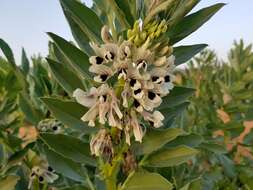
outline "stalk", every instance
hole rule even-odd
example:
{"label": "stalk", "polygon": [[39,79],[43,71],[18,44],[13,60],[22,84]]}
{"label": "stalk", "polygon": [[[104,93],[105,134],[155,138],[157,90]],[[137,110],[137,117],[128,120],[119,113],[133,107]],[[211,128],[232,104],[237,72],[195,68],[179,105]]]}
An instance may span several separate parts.
{"label": "stalk", "polygon": [[107,178],[105,181],[106,185],[106,189],[109,190],[117,190],[116,179],[111,178]]}
{"label": "stalk", "polygon": [[[123,141],[123,145],[122,146],[118,152],[118,153],[114,158],[111,165],[109,167],[105,167],[105,171],[103,171],[105,179],[105,182],[107,190],[117,190],[117,177],[120,167],[121,164],[123,159],[123,154],[128,148],[127,142]],[[105,166],[109,164],[107,163],[103,165]]]}

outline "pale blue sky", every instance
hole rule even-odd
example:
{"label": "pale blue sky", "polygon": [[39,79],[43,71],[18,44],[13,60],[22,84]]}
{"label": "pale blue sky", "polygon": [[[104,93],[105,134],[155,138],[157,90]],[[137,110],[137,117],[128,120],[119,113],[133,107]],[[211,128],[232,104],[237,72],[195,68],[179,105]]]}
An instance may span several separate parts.
{"label": "pale blue sky", "polygon": [[[0,37],[7,41],[10,45],[19,61],[21,52],[21,47],[25,48],[29,56],[36,53],[40,53],[45,57],[47,54],[47,45],[48,39],[46,32],[51,31],[67,39],[72,39],[71,33],[63,15],[58,0],[0,0]],[[222,10],[197,32],[192,35],[180,43],[183,44],[206,43],[210,45],[210,48],[214,49],[218,52],[220,56],[225,57],[234,39],[244,38],[247,43],[253,43],[253,0],[202,0],[201,2],[195,10],[219,2],[223,2],[228,3]],[[85,1],[90,4],[90,0]]]}

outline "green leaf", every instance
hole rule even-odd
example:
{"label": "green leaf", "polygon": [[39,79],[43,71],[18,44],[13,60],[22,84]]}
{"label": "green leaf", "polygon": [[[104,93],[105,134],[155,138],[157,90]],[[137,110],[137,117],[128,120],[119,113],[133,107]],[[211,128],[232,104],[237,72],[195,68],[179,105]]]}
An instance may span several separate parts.
{"label": "green leaf", "polygon": [[21,93],[19,97],[19,104],[22,111],[24,113],[27,120],[28,121],[31,123],[35,125],[39,123],[43,118],[43,113],[36,109],[32,102],[30,100],[28,95],[24,93]]}
{"label": "green leaf", "polygon": [[182,129],[174,128],[169,128],[171,129],[161,130],[152,130],[147,132],[144,137],[142,143],[135,143],[133,148],[136,154],[137,155],[150,154],[150,153],[159,149],[165,145],[167,143],[173,140],[179,136],[180,135],[184,134],[184,132]]}
{"label": "green leaf", "polygon": [[95,160],[91,158],[90,153],[90,149],[89,144],[84,142],[79,139],[70,136],[59,134],[41,133],[40,137],[43,141],[48,147],[62,156],[72,160],[79,163],[89,164],[90,165],[95,166]]}
{"label": "green leaf", "polygon": [[55,171],[70,179],[75,180],[73,181],[83,182],[85,178],[82,174],[83,171],[81,170],[82,166],[80,163],[77,163],[73,161],[70,159],[66,158],[55,152],[49,149],[45,148],[45,153],[50,166],[52,166]]}
{"label": "green leaf", "polygon": [[226,4],[222,3],[219,3],[214,5],[200,10],[195,13],[191,14],[192,15],[187,16],[179,22],[176,26],[172,27],[172,29],[168,31],[167,36],[169,37],[171,45],[172,44],[174,44],[179,41],[183,39],[189,35],[194,32],[199,28],[206,22],[218,11]]}
{"label": "green leaf", "polygon": [[179,65],[184,63],[188,61],[192,58],[197,54],[201,52],[201,51],[209,45],[205,44],[197,44],[195,45],[187,46],[183,46],[175,47],[174,50],[173,55],[174,55],[176,59],[175,60],[175,65]]}
{"label": "green leaf", "polygon": [[20,178],[19,176],[9,175],[11,176],[8,176],[4,178],[0,179],[0,186],[2,190],[14,190],[17,183]]}
{"label": "green leaf", "polygon": [[197,150],[186,146],[179,146],[175,148],[165,148],[157,152],[155,152],[146,158],[142,163],[143,166],[152,167],[170,167],[179,165],[186,162],[195,156],[198,152]]}
{"label": "green leaf", "polygon": [[227,157],[228,156],[222,155],[220,155],[222,154],[218,155],[218,158],[220,162],[223,167],[225,175],[226,175],[231,178],[235,178],[237,173],[234,161]]}
{"label": "green leaf", "polygon": [[161,110],[161,109],[173,107],[183,103],[188,100],[188,98],[194,94],[195,90],[195,89],[183,87],[174,87],[170,94],[163,98],[163,102],[159,108],[157,109]]}
{"label": "green leaf", "polygon": [[15,68],[16,66],[14,56],[12,51],[8,44],[2,39],[0,39],[0,47],[2,51],[11,65]]}
{"label": "green leaf", "polygon": [[87,110],[85,107],[75,102],[62,100],[55,98],[41,98],[41,99],[46,105],[56,118],[57,119],[61,121],[65,124],[74,129],[79,130],[80,130],[85,133],[89,133],[88,134],[96,131],[96,129],[91,127],[88,127],[88,125],[80,119],[85,113]]}
{"label": "green leaf", "polygon": [[224,146],[215,143],[202,143],[200,146],[202,149],[210,151],[217,154],[223,154],[227,153],[227,151],[225,147],[223,147],[226,145],[222,145]]}
{"label": "green leaf", "polygon": [[78,89],[76,88],[84,89],[84,87],[81,80],[80,79],[77,75],[62,64],[57,62],[50,59],[47,59],[50,69],[52,74],[60,85],[68,92],[71,97],[72,95],[74,90]]}
{"label": "green leaf", "polygon": [[165,127],[169,127],[173,122],[176,118],[178,116],[183,113],[188,106],[189,104],[189,102],[184,102],[186,103],[183,103],[174,107],[170,108],[171,107],[159,110],[161,111],[161,113],[165,116],[165,120],[164,118],[163,123]]}
{"label": "green leaf", "polygon": [[185,145],[190,147],[194,147],[192,148],[199,146],[204,140],[204,139],[201,135],[195,134],[191,133],[193,134],[182,135],[184,136],[179,136],[174,140],[170,142],[165,146],[168,147],[175,147],[181,145]]}
{"label": "green leaf", "polygon": [[91,79],[91,75],[89,71],[89,67],[90,65],[88,56],[83,52],[75,46],[71,44],[71,43],[60,37],[52,33],[48,33],[48,34],[53,40],[57,46],[66,57],[68,60],[68,62],[72,68],[76,70],[76,72],[80,73],[81,74],[87,79]]}
{"label": "green leaf", "polygon": [[[127,6],[127,1],[122,1],[108,0],[107,2],[111,9],[110,11],[113,11],[115,15],[116,18],[119,22],[122,27],[123,30],[128,29],[130,27],[130,23],[128,22],[129,18],[131,20],[131,13]],[[109,10],[107,14],[111,13],[109,12]],[[127,15],[125,15],[125,14],[127,11]],[[126,12],[124,12],[125,10]],[[129,13],[130,15],[128,15]]]}
{"label": "green leaf", "polygon": [[173,185],[158,173],[140,172],[136,172],[129,175],[129,176],[125,182],[120,190],[171,190],[173,189]]}
{"label": "green leaf", "polygon": [[100,40],[100,34],[102,26],[102,24],[99,18],[94,11],[90,9],[83,4],[75,0],[60,0],[61,3],[64,9],[70,13],[70,15],[72,18],[79,26],[82,30],[91,40],[95,42],[99,42]]}
{"label": "green leaf", "polygon": [[0,39],[0,47],[2,51],[6,57],[10,66],[11,66],[15,74],[18,79],[18,81],[21,85],[24,88],[22,89],[26,89],[27,86],[25,78],[23,74],[20,70],[16,65],[13,53],[10,47],[9,46],[4,40]]}
{"label": "green leaf", "polygon": [[28,59],[25,51],[23,47],[22,49],[22,53],[21,62],[21,68],[24,74],[27,75],[29,71],[29,60]]}
{"label": "green leaf", "polygon": [[117,5],[121,10],[124,14],[125,17],[128,22],[129,25],[132,26],[134,25],[135,20],[131,12],[130,6],[130,2],[127,0],[124,1],[120,0],[115,0],[115,1]]}
{"label": "green leaf", "polygon": [[72,34],[79,47],[88,55],[90,55],[92,54],[92,50],[89,44],[89,40],[90,41],[86,34],[82,30],[79,25],[75,22],[69,13],[65,10],[64,9],[64,14],[68,22],[71,29]]}

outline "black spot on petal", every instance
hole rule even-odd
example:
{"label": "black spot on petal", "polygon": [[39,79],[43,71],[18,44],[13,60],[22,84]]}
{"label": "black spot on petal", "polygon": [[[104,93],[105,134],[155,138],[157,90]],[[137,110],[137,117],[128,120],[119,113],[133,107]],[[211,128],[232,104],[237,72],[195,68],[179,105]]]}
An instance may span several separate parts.
{"label": "black spot on petal", "polygon": [[140,105],[140,103],[136,100],[134,100],[134,104],[135,108],[138,108]]}
{"label": "black spot on petal", "polygon": [[123,73],[124,74],[128,73],[125,71],[127,70],[123,68],[119,70],[118,73],[119,74]]}
{"label": "black spot on petal", "polygon": [[153,121],[149,121],[149,124],[152,126],[154,126],[154,122]]}
{"label": "black spot on petal", "polygon": [[156,97],[156,94],[152,92],[149,91],[148,93],[148,97],[151,101],[152,100]]}
{"label": "black spot on petal", "polygon": [[48,170],[49,172],[53,172],[53,168],[49,166],[48,165]]}
{"label": "black spot on petal", "polygon": [[55,131],[59,128],[57,126],[53,126],[53,128],[51,128]]}
{"label": "black spot on petal", "polygon": [[112,61],[115,57],[115,56],[111,51],[110,53]]}
{"label": "black spot on petal", "polygon": [[114,59],[115,55],[111,52],[109,52],[105,55],[105,59],[109,61]]}
{"label": "black spot on petal", "polygon": [[166,82],[170,82],[170,80],[171,80],[169,75],[168,75],[164,77],[165,81]]}
{"label": "black spot on petal", "polygon": [[107,98],[107,96],[105,95],[103,95],[104,102],[106,102]]}
{"label": "black spot on petal", "polygon": [[44,177],[40,176],[39,177],[39,181],[42,182],[44,181]]}
{"label": "black spot on petal", "polygon": [[100,75],[101,81],[102,79],[102,82],[106,81],[108,77],[108,75],[104,74],[102,75]]}
{"label": "black spot on petal", "polygon": [[101,57],[97,56],[96,59],[96,64],[100,65],[101,64],[103,63],[104,59]]}
{"label": "black spot on petal", "polygon": [[130,86],[132,87],[136,84],[137,80],[135,79],[131,79],[130,82]]}
{"label": "black spot on petal", "polygon": [[156,82],[159,78],[160,77],[154,76],[152,78],[152,82]]}
{"label": "black spot on petal", "polygon": [[141,93],[142,90],[140,89],[136,90],[134,92],[135,96],[136,95],[140,93]]}

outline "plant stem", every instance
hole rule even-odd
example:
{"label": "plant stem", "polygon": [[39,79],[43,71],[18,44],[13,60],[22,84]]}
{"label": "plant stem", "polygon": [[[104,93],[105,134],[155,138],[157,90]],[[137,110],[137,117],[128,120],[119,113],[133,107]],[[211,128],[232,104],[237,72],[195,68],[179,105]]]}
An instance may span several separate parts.
{"label": "plant stem", "polygon": [[95,190],[95,188],[93,184],[90,179],[88,174],[86,174],[86,180],[88,184],[88,186],[89,186],[91,190]]}
{"label": "plant stem", "polygon": [[117,190],[116,179],[112,178],[107,178],[105,181],[106,185],[106,189],[109,190]]}

